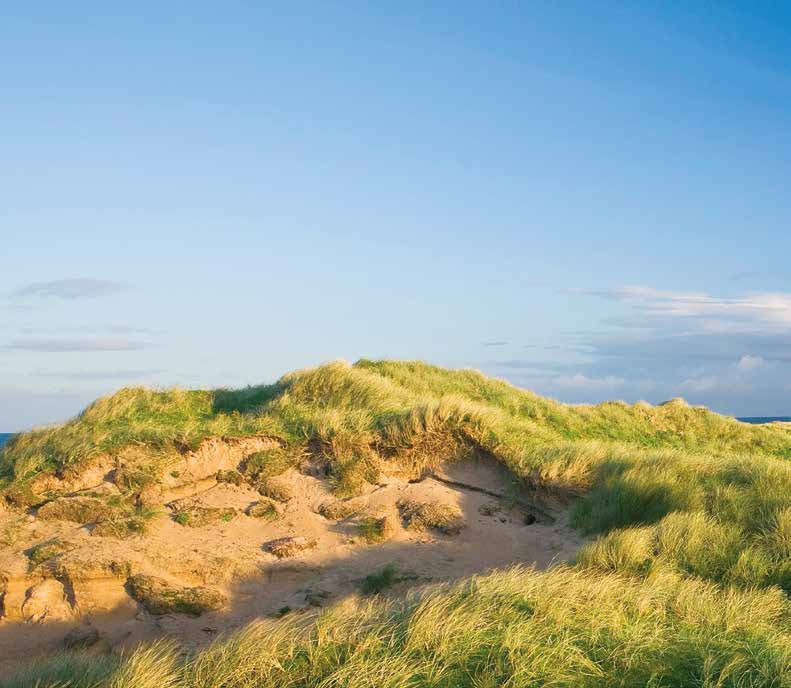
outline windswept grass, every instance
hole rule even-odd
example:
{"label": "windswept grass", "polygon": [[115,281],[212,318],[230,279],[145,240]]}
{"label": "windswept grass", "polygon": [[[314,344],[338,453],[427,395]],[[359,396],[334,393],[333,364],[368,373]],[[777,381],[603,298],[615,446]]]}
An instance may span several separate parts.
{"label": "windswept grass", "polygon": [[758,455],[739,457],[690,456],[676,450],[632,456],[625,452],[615,453],[599,464],[597,477],[591,490],[575,504],[573,523],[584,532],[605,535],[583,549],[579,557],[580,563],[608,570],[644,575],[657,570],[671,570],[719,582],[746,587],[778,585],[791,595],[791,462]]}
{"label": "windswept grass", "polygon": [[594,406],[566,406],[469,370],[453,371],[417,362],[376,362],[363,360],[352,366],[339,362],[286,375],[274,385],[235,390],[192,391],[127,388],[95,402],[76,418],[63,425],[17,435],[0,451],[0,473],[6,481],[23,480],[41,472],[62,470],[100,454],[114,454],[130,446],[143,446],[151,454],[195,448],[206,437],[279,436],[291,445],[303,445],[309,440],[319,441],[336,461],[354,466],[371,463],[370,450],[418,465],[468,451],[471,443],[492,453],[518,472],[542,466],[544,449],[588,440],[602,444],[622,443],[634,448],[675,448],[696,453],[754,453],[791,458],[791,430],[779,427],[750,426],[677,400],[658,406],[610,402]]}
{"label": "windswept grass", "polygon": [[[540,573],[518,570],[475,579],[398,604],[376,601],[332,608],[313,621],[286,619],[256,624],[183,663],[161,645],[115,664],[109,660],[91,669],[104,672],[101,685],[264,687],[268,686],[469,687],[522,686],[789,687],[791,677],[791,428],[752,426],[676,400],[657,406],[611,402],[593,406],[567,406],[468,370],[451,371],[418,362],[362,361],[353,366],[335,363],[286,375],[274,385],[244,389],[184,392],[127,389],[97,402],[68,424],[15,437],[0,453],[0,477],[14,494],[27,494],[36,475],[76,469],[96,455],[115,456],[133,450],[151,458],[196,447],[206,437],[278,436],[283,447],[251,458],[245,471],[260,478],[263,493],[276,473],[308,455],[326,463],[337,497],[354,497],[366,482],[376,482],[383,467],[416,477],[439,462],[482,454],[505,465],[525,489],[573,502],[573,525],[594,539],[580,552],[576,566]],[[36,670],[52,677],[78,659],[61,658]],[[72,686],[88,686],[74,670]]]}
{"label": "windswept grass", "polygon": [[[779,591],[722,591],[714,585],[667,574],[653,578],[648,585],[617,575],[562,568],[543,573],[518,569],[477,577],[451,587],[440,586],[401,602],[354,600],[330,609],[315,618],[257,622],[184,661],[164,646],[149,647],[123,660],[106,660],[83,679],[79,662],[62,658],[29,671],[28,676],[63,676],[73,688],[87,688],[101,671],[103,685],[119,688],[146,686],[190,688],[273,688],[298,687],[393,688],[529,686],[646,688],[785,687],[791,680],[791,604]],[[7,688],[19,688],[33,684],[12,679]],[[62,669],[70,663],[75,668],[70,676]]]}

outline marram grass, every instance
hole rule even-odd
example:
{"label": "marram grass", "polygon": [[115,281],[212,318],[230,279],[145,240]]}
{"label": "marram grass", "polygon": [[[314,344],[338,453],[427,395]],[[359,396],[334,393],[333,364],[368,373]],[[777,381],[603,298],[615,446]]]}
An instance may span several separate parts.
{"label": "marram grass", "polygon": [[473,441],[518,472],[546,469],[545,450],[582,442],[605,445],[620,443],[635,449],[673,448],[695,453],[743,453],[791,458],[791,430],[748,425],[677,400],[658,406],[609,402],[594,406],[568,406],[468,370],[453,371],[417,362],[375,362],[362,360],[352,366],[339,362],[287,375],[273,385],[234,390],[185,391],[127,388],[93,403],[76,418],[60,426],[17,435],[0,451],[0,474],[6,482],[30,478],[40,472],[62,470],[100,454],[110,454],[132,446],[144,446],[153,454],[197,446],[201,440],[213,436],[276,435],[295,445],[314,438],[338,447],[338,459],[359,454],[372,445],[391,454],[408,453],[423,442],[427,451],[448,448],[448,439]]}
{"label": "marram grass", "polygon": [[149,646],[124,658],[84,664],[77,659],[61,657],[39,665],[6,684],[7,688],[30,686],[33,679],[55,677],[76,688],[100,685],[115,688],[163,687],[196,688],[262,688],[313,687],[376,688],[585,687],[742,688],[791,686],[791,602],[778,590],[723,590],[712,584],[665,573],[642,580],[560,566],[545,573],[519,568],[471,578],[454,586],[436,586],[398,603],[354,598],[316,616],[299,620],[261,621],[216,642],[206,650],[184,660],[168,645]]}
{"label": "marram grass", "polygon": [[573,525],[592,538],[574,565],[539,573],[522,569],[474,578],[454,587],[439,587],[400,604],[360,600],[332,608],[314,619],[263,621],[185,661],[168,645],[154,645],[119,661],[65,656],[34,666],[8,686],[34,685],[113,686],[392,686],[405,687],[584,686],[752,686],[791,687],[791,432],[788,428],[751,426],[677,400],[658,406],[613,402],[592,406],[567,406],[470,371],[452,371],[420,363],[361,361],[354,365],[335,363],[287,375],[273,385],[236,390],[189,391],[126,389],[98,401],[66,425],[16,436],[0,454],[0,479],[12,488],[23,487],[40,474],[75,469],[96,455],[136,455],[149,472],[208,437],[275,436],[284,442],[278,461],[318,452],[328,463],[337,497],[354,497],[365,481],[374,482],[384,464],[415,474],[434,463],[475,453],[503,463],[526,488],[571,503]]}

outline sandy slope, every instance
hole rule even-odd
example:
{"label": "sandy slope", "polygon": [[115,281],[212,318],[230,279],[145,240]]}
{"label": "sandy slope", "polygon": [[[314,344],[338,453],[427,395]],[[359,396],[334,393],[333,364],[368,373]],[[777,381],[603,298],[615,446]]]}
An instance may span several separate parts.
{"label": "sandy slope", "polygon": [[[321,504],[334,500],[322,471],[309,466],[288,471],[283,477],[295,494],[282,508],[282,518],[268,523],[244,514],[246,508],[262,498],[251,486],[218,483],[207,475],[238,461],[237,451],[228,456],[216,447],[214,453],[204,449],[202,471],[196,472],[190,485],[170,485],[161,499],[167,506],[146,535],[125,539],[92,536],[90,526],[60,521],[46,521],[12,512],[0,512],[0,532],[6,533],[6,544],[0,551],[0,574],[6,580],[0,624],[0,673],[32,657],[61,649],[68,632],[92,633],[93,651],[116,651],[153,638],[172,635],[188,648],[200,647],[221,633],[263,615],[274,615],[287,606],[296,614],[301,609],[329,604],[351,594],[358,594],[363,577],[394,563],[402,580],[395,592],[430,581],[447,580],[517,563],[535,564],[540,567],[571,558],[582,542],[568,526],[562,509],[534,511],[507,498],[513,488],[505,471],[491,461],[457,463],[414,483],[392,474],[366,490],[363,513],[336,522],[317,513]],[[194,617],[181,614],[152,615],[128,594],[128,576],[139,573],[157,576],[176,586],[208,586],[222,593],[227,601],[223,608]],[[395,504],[402,499],[458,505],[467,525],[458,535],[446,535],[433,531],[406,530]],[[230,521],[188,528],[173,521],[174,511],[185,506],[234,507],[238,512]],[[357,527],[361,516],[391,514],[397,526],[390,540],[381,544],[366,544]],[[265,550],[266,543],[287,536],[304,536],[317,545],[290,558],[279,559]],[[58,539],[65,551],[31,571],[28,553],[33,545]]]}

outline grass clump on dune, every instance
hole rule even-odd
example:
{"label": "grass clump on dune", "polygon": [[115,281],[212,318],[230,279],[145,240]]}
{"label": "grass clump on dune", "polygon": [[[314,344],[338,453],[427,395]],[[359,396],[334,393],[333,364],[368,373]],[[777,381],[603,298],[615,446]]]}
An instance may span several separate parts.
{"label": "grass clump on dune", "polygon": [[420,502],[412,500],[400,500],[397,505],[400,512],[408,529],[419,531],[433,529],[448,535],[457,535],[466,525],[461,510],[454,505],[437,502]]}
{"label": "grass clump on dune", "polygon": [[380,570],[365,577],[361,586],[361,591],[367,595],[374,595],[383,592],[397,583],[399,580],[397,566],[390,564],[385,566]]}
{"label": "grass clump on dune", "polygon": [[180,587],[171,585],[166,581],[156,577],[141,574],[137,574],[129,578],[126,585],[130,595],[144,606],[147,611],[154,615],[175,614],[185,614],[193,616],[199,616],[205,612],[219,609],[226,603],[223,595],[217,591],[206,587]]}
{"label": "grass clump on dune", "polygon": [[334,500],[322,503],[318,508],[318,513],[325,518],[332,520],[342,520],[358,513],[364,509],[366,505],[365,499],[346,499],[344,500]]}
{"label": "grass clump on dune", "polygon": [[248,506],[245,512],[248,516],[258,519],[264,522],[271,522],[280,518],[282,514],[281,509],[275,501],[267,498],[265,498]]}
{"label": "grass clump on dune", "polygon": [[99,522],[91,531],[91,536],[108,537],[123,539],[135,536],[141,536],[147,533],[152,522],[160,515],[160,510],[149,507],[137,506],[132,509]]}
{"label": "grass clump on dune", "polygon": [[245,460],[243,471],[245,477],[252,482],[258,482],[268,478],[278,476],[297,463],[298,457],[294,453],[290,453],[284,449],[278,447],[254,453]]}
{"label": "grass clump on dune", "polygon": [[227,522],[233,519],[236,515],[236,509],[229,507],[207,507],[196,505],[191,505],[183,508],[175,513],[173,520],[180,525],[196,528],[204,527],[219,522]]}
{"label": "grass clump on dune", "polygon": [[370,544],[380,544],[390,539],[394,534],[396,530],[395,518],[390,514],[384,514],[382,515],[369,515],[362,517],[357,525],[358,531],[363,540]]}
{"label": "grass clump on dune", "polygon": [[290,481],[277,477],[268,478],[258,484],[257,488],[260,494],[273,500],[283,503],[290,501],[294,496],[295,492],[293,484]]}
{"label": "grass clump on dune", "polygon": [[73,550],[75,546],[57,539],[53,539],[39,544],[31,548],[27,551],[27,555],[29,563],[29,568],[31,571],[41,564],[61,555]]}

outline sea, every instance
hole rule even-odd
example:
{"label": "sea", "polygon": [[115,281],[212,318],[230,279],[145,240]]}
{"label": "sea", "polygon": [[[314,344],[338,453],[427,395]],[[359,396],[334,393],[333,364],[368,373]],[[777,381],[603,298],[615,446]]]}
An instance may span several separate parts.
{"label": "sea", "polygon": [[0,433],[0,447],[13,435],[9,433],[8,433]]}

